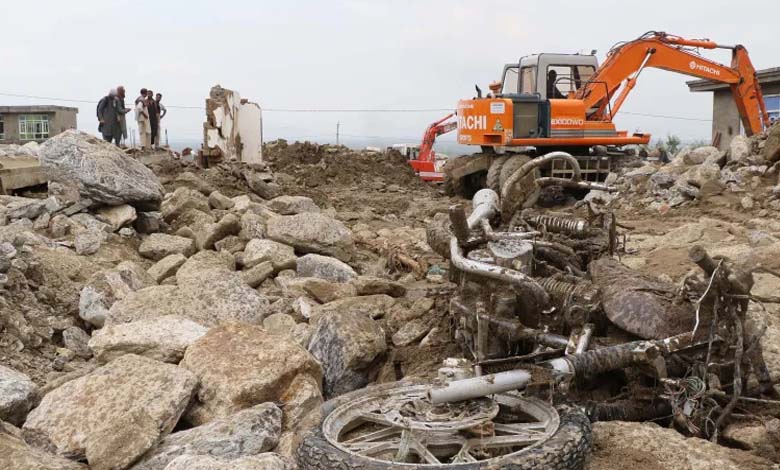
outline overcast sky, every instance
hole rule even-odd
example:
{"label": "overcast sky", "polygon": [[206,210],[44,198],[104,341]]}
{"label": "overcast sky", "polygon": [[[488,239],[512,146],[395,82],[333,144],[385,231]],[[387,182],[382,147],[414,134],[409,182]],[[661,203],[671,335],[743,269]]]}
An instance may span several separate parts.
{"label": "overcast sky", "polygon": [[[780,3],[775,0],[638,1],[624,0],[558,1],[449,0],[383,1],[134,0],[130,1],[92,0],[17,2],[2,0],[0,7],[0,92],[97,101],[114,85],[126,85],[130,103],[142,86],[163,92],[166,105],[202,106],[211,86],[218,83],[264,106],[265,140],[278,137],[325,141],[334,139],[337,120],[344,136],[379,136],[401,141],[418,140],[428,123],[446,113],[287,113],[270,111],[275,108],[377,108],[381,109],[454,108],[458,99],[472,97],[475,83],[486,89],[489,82],[499,78],[503,64],[517,61],[520,56],[536,52],[586,53],[596,48],[600,62],[613,43],[634,38],[649,30],[661,30],[691,38],[707,37],[722,43],[744,43],[758,69],[780,65],[777,34]],[[672,132],[687,140],[710,138],[711,94],[691,94],[685,85],[686,76],[651,69],[644,74],[622,110],[632,112],[669,115],[701,120],[668,119],[622,114],[616,120],[621,129],[650,131],[658,138]],[[200,139],[205,110],[201,109],[172,109],[164,121],[171,139]],[[79,108],[79,128],[95,133],[97,125],[93,103],[75,103]],[[0,104],[69,104],[65,102],[0,96]],[[729,51],[704,51],[705,55],[728,64]]]}

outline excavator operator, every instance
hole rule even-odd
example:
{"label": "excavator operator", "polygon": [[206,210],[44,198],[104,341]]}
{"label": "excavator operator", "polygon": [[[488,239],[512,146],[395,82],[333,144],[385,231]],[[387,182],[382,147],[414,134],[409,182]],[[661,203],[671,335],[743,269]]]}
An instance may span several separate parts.
{"label": "excavator operator", "polygon": [[560,99],[567,98],[559,90],[555,85],[557,78],[557,72],[554,70],[549,70],[547,78],[547,99]]}

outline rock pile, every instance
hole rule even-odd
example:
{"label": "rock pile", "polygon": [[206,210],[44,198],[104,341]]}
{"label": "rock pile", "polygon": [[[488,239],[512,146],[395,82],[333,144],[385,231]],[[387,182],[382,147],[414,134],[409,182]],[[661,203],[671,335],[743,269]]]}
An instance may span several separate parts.
{"label": "rock pile", "polygon": [[[420,231],[397,225],[397,220],[344,212],[300,194],[282,194],[291,186],[278,183],[297,176],[276,172],[264,166],[227,165],[206,171],[163,163],[154,166],[157,175],[139,160],[84,133],[69,131],[47,141],[37,152],[51,180],[47,194],[34,197],[0,196],[0,351],[9,361],[0,371],[0,456],[13,456],[19,470],[44,468],[165,470],[210,468],[289,469],[301,435],[318,423],[323,400],[363,386],[387,374],[386,361],[406,317],[432,316],[396,343],[414,349],[441,318],[432,301],[421,310],[416,299],[436,290],[429,281],[392,266],[382,252],[364,241],[392,239],[391,226],[419,251],[430,252]],[[376,171],[367,160],[360,163],[370,173]],[[412,195],[396,190],[395,197],[411,199]],[[385,168],[388,163],[377,159],[375,166]]]}

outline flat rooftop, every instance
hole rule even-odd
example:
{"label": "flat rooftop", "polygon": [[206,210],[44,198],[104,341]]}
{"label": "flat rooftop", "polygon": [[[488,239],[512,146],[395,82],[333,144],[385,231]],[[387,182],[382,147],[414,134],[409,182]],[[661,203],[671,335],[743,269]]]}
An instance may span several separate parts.
{"label": "flat rooftop", "polygon": [[[712,91],[729,88],[729,84],[700,79],[686,82],[691,92],[699,92]],[[772,83],[776,83],[780,82],[780,67],[776,67],[766,69],[758,70],[756,74],[760,84]]]}
{"label": "flat rooftop", "polygon": [[26,106],[0,106],[0,114],[34,113],[56,112],[61,111],[75,112],[78,113],[78,108],[54,105],[30,105]]}

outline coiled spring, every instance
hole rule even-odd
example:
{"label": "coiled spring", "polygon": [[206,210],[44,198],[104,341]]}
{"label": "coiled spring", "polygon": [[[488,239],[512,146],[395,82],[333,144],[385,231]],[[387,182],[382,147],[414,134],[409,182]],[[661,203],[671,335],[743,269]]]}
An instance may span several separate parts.
{"label": "coiled spring", "polygon": [[570,235],[581,235],[585,234],[589,224],[584,220],[580,219],[560,217],[547,215],[536,215],[528,219],[529,223],[537,227],[544,227],[548,232],[560,233]]}

